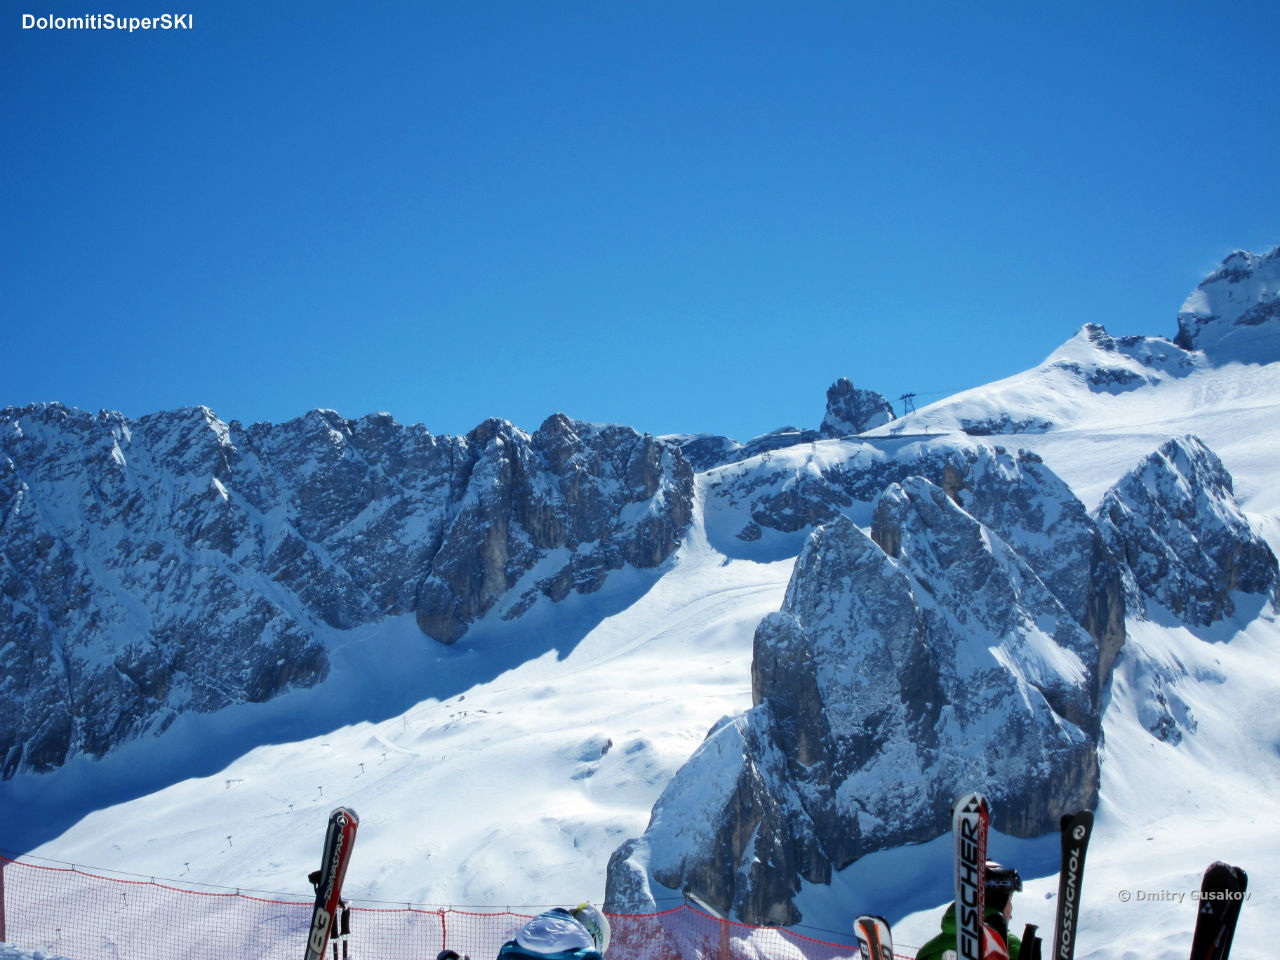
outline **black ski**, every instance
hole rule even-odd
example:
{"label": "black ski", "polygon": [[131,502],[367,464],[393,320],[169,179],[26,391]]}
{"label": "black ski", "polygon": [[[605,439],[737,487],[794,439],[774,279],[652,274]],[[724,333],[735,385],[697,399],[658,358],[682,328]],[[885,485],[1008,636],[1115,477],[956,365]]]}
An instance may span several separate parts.
{"label": "black ski", "polygon": [[316,890],[316,899],[309,931],[305,960],[324,960],[328,941],[335,932],[335,921],[338,917],[342,886],[359,822],[356,813],[348,807],[339,807],[332,811],[329,818],[320,870],[310,875]]}
{"label": "black ski", "polygon": [[1212,864],[1205,871],[1198,900],[1198,912],[1190,960],[1227,960],[1237,922],[1247,889],[1247,875],[1243,869],[1219,861]]}
{"label": "black ski", "polygon": [[1080,896],[1086,855],[1093,824],[1093,815],[1088,809],[1072,815],[1065,815],[1061,821],[1061,836],[1062,854],[1053,943],[1051,956],[1056,960],[1073,960],[1079,916]]}
{"label": "black ski", "polygon": [[882,917],[870,915],[862,915],[855,920],[854,929],[860,948],[862,960],[893,960],[892,937],[889,923]]}

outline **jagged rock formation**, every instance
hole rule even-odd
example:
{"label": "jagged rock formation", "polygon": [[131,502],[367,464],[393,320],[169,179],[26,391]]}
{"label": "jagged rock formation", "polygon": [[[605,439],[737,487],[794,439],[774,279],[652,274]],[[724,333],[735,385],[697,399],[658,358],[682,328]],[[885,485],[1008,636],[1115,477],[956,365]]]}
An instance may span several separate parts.
{"label": "jagged rock formation", "polygon": [[890,456],[880,445],[849,443],[838,456],[834,451],[820,459],[801,455],[729,466],[709,474],[707,510],[750,517],[737,535],[742,541],[758,540],[764,530],[790,533],[811,528],[851,512],[869,516],[869,505],[886,486],[914,475],[924,476],[947,491],[959,505],[1010,543],[1017,544],[1021,554],[1076,619],[1096,640],[1103,656],[1099,682],[1104,682],[1123,641],[1125,608],[1119,561],[1102,539],[1096,525],[1074,493],[1033,453],[943,439],[905,447]]}
{"label": "jagged rock formation", "polygon": [[0,411],[0,603],[0,753],[4,775],[56,767],[75,754],[103,755],[124,739],[164,729],[181,710],[212,711],[233,703],[269,699],[288,687],[313,685],[328,674],[328,656],[318,634],[414,612],[427,635],[452,643],[481,615],[520,616],[540,595],[559,601],[572,590],[591,592],[620,566],[654,567],[676,549],[692,516],[692,472],[677,450],[626,427],[597,427],[554,415],[531,436],[504,421],[489,421],[465,437],[434,437],[420,426],[402,426],[385,413],[352,421],[322,410],[278,426],[225,424],[204,407],[132,419],[44,405]]}
{"label": "jagged rock formation", "polygon": [[893,410],[886,398],[876,392],[855,388],[848,378],[841,378],[828,389],[826,414],[819,428],[820,435],[824,437],[835,437],[861,433],[892,421],[895,417]]}
{"label": "jagged rock formation", "polygon": [[466,437],[475,458],[467,483],[417,595],[418,623],[428,635],[448,643],[460,637],[471,623],[509,593],[551,550],[569,551],[562,561],[514,594],[505,616],[519,616],[541,594],[559,602],[572,590],[587,594],[600,588],[608,572],[626,565],[655,568],[676,549],[691,519],[693,474],[683,457],[652,437],[621,426],[597,427],[557,415],[550,418],[530,437],[504,421],[488,421]]}
{"label": "jagged rock formation", "polygon": [[920,476],[888,485],[876,504],[870,538],[844,516],[814,532],[798,560],[781,612],[766,617],[755,633],[752,712],[721,723],[660,798],[645,836],[621,848],[610,863],[607,900],[618,909],[635,909],[654,897],[648,877],[665,888],[691,889],[717,907],[754,922],[794,922],[799,916],[791,900],[803,881],[828,882],[832,873],[872,850],[928,839],[947,829],[951,801],[962,788],[979,783],[993,799],[1003,831],[1027,837],[1052,829],[1061,810],[1090,804],[1097,794],[1098,646],[1024,559],[996,533],[959,507],[942,487]]}
{"label": "jagged rock formation", "polygon": [[1199,438],[1189,436],[1168,441],[1116,484],[1104,497],[1096,513],[1105,538],[1114,552],[1124,558],[1131,585],[1132,605],[1137,611],[1154,602],[1184,622],[1203,627],[1235,613],[1234,592],[1275,598],[1278,584],[1277,557],[1239,509],[1234,497],[1232,478],[1219,459]]}
{"label": "jagged rock formation", "polygon": [[1174,341],[1186,350],[1203,350],[1211,359],[1263,363],[1280,360],[1280,246],[1261,256],[1238,250],[1225,259],[1220,268],[1204,280],[1185,302],[1178,316],[1179,333]]}

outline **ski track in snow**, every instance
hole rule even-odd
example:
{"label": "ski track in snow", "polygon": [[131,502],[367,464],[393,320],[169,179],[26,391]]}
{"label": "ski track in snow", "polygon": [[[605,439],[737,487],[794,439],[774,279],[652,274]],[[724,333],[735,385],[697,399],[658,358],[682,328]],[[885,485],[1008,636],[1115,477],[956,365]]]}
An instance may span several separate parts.
{"label": "ski track in snow", "polygon": [[[22,777],[0,786],[0,811],[10,817],[41,803],[53,819],[88,806],[87,795],[123,800],[92,812],[29,851],[31,855],[185,882],[278,892],[309,900],[305,875],[317,865],[327,812],[341,803],[357,809],[362,821],[345,892],[356,900],[489,907],[530,907],[602,898],[607,858],[623,840],[641,834],[660,791],[718,718],[749,708],[752,634],[762,616],[779,608],[793,562],[729,559],[708,544],[704,528],[740,529],[736,519],[703,517],[701,497],[687,543],[661,573],[619,572],[595,595],[541,603],[517,623],[483,622],[453,648],[435,648],[408,618],[330,638],[334,673],[321,687],[209,718],[183,718],[162,738],[135,744],[102,763],[77,762],[49,778]],[[1133,620],[1105,714],[1101,799],[1085,873],[1078,950],[1081,960],[1185,958],[1196,916],[1190,896],[1209,862],[1223,858],[1249,871],[1251,895],[1242,912],[1233,956],[1265,956],[1280,938],[1280,692],[1280,624],[1267,614],[1238,630],[1224,624],[1197,634]],[[1052,431],[981,439],[1037,451],[1091,509],[1110,485],[1168,437],[1194,432],[1219,454],[1236,479],[1236,497],[1280,552],[1280,379],[1276,365],[1201,370],[1121,395],[1082,393],[1055,401],[1071,418]],[[799,898],[808,934],[851,943],[850,921],[863,911],[889,916],[903,954],[931,937],[950,894],[950,839],[871,855]],[[1037,921],[1047,941],[1052,931],[1058,848],[1056,836],[1020,841],[993,834],[991,856],[1019,867],[1026,881],[1011,926]],[[1143,728],[1148,662],[1161,665],[1168,692],[1196,723],[1179,744],[1163,743]],[[948,402],[996,414],[1011,393],[1044,397],[1042,369],[921,410],[919,422],[943,425]],[[133,796],[127,785],[149,764],[175,781]],[[276,743],[260,745],[262,725],[292,717]],[[2,947],[0,960],[24,960],[32,955]],[[200,765],[210,735],[223,745]]]}

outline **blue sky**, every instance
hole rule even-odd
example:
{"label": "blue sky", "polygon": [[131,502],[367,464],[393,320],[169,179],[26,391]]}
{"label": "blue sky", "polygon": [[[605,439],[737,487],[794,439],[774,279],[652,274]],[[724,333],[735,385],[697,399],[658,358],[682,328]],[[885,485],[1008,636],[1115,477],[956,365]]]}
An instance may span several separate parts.
{"label": "blue sky", "polygon": [[[1279,17],[1274,3],[1199,4],[506,2],[502,3],[186,3],[194,29],[132,33],[23,30],[21,14],[81,15],[85,4],[9,5],[0,22],[0,406],[48,400],[131,415],[204,403],[225,419],[282,421],[323,406],[353,418],[380,409],[440,433],[460,433],[495,415],[532,429],[553,412],[657,432],[717,432],[743,439],[786,424],[817,425],[828,385],[840,375],[894,398],[911,389],[923,402],[1033,366],[1089,320],[1116,332],[1173,335],[1181,300],[1233,248],[1263,250],[1280,242]],[[100,11],[139,16],[153,12],[126,2]]]}

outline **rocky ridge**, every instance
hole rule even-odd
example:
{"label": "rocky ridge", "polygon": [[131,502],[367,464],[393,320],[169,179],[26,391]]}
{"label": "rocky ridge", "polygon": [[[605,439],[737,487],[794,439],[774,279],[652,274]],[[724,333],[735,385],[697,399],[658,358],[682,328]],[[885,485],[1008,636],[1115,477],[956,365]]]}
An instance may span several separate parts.
{"label": "rocky ridge", "polygon": [[326,677],[329,661],[321,635],[413,612],[426,635],[450,644],[485,614],[518,617],[541,596],[554,600],[599,589],[612,569],[659,566],[682,540],[692,512],[693,473],[676,448],[626,427],[589,425],[557,414],[530,435],[505,421],[490,420],[464,437],[439,437],[381,414],[349,421],[330,411],[315,411],[286,424],[227,425],[204,407],[131,419],[105,411],[95,416],[54,404],[0,410],[0,676],[7,696],[0,708],[0,751],[4,774],[52,769],[78,753],[101,756],[125,739],[162,730],[183,710],[210,712],[234,703],[264,701],[293,686],[309,686]]}

